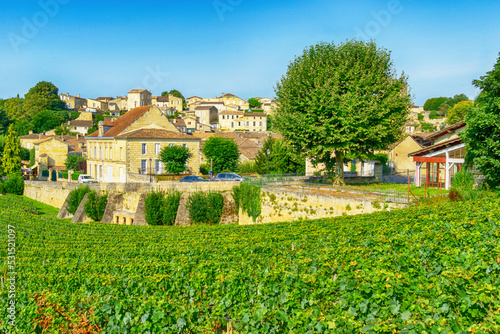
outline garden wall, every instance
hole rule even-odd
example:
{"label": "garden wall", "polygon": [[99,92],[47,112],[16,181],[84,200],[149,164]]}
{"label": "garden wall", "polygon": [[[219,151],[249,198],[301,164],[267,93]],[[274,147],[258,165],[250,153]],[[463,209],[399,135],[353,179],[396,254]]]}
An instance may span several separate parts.
{"label": "garden wall", "polygon": [[336,216],[369,213],[382,210],[388,210],[405,207],[407,204],[377,202],[376,200],[370,200],[362,196],[350,198],[337,197],[285,190],[277,190],[263,189],[261,195],[262,214],[254,221],[250,217],[240,210],[239,219],[240,225],[268,223],[296,221],[294,220],[316,219]]}

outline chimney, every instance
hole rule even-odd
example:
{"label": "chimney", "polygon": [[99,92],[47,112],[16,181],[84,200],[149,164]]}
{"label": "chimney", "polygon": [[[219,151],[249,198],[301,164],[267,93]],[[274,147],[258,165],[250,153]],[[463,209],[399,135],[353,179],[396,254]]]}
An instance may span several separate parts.
{"label": "chimney", "polygon": [[80,98],[80,94],[78,94],[77,97]]}

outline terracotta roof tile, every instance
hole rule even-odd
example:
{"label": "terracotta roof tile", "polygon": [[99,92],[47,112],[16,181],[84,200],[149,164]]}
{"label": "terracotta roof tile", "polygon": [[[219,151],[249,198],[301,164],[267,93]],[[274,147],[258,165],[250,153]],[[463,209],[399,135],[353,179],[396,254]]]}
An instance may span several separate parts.
{"label": "terracotta roof tile", "polygon": [[[103,137],[114,137],[118,135],[130,125],[134,122],[145,113],[152,107],[150,104],[149,106],[145,106],[132,109],[123,115],[116,119],[113,123],[113,127],[103,134]],[[88,137],[98,137],[99,132],[97,131],[87,136]]]}
{"label": "terracotta roof tile", "polygon": [[130,93],[137,93],[147,91],[146,89],[133,89],[128,92]]}
{"label": "terracotta roof tile", "polygon": [[139,129],[122,135],[120,135],[115,138],[124,139],[124,138],[131,139],[183,139],[198,140],[200,139],[193,136],[177,132],[170,131],[162,129]]}
{"label": "terracotta roof tile", "polygon": [[70,126],[85,127],[92,127],[93,125],[93,121],[89,120],[74,120],[70,121]]}

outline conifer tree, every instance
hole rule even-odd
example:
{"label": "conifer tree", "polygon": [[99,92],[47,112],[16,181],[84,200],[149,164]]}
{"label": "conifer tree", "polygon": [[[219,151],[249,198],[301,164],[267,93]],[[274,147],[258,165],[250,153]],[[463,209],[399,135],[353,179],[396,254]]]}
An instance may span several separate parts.
{"label": "conifer tree", "polygon": [[4,149],[2,160],[2,165],[4,173],[8,175],[13,174],[20,174],[22,166],[21,161],[21,152],[20,142],[14,127],[12,123],[8,129],[8,133]]}

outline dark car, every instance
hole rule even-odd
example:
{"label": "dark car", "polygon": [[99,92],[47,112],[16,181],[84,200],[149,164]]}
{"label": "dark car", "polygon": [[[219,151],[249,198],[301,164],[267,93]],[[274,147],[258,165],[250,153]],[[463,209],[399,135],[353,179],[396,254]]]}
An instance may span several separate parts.
{"label": "dark car", "polygon": [[218,173],[213,179],[213,181],[242,181],[244,180],[243,177],[233,173]]}
{"label": "dark car", "polygon": [[179,181],[182,182],[202,182],[209,181],[199,176],[185,176]]}

